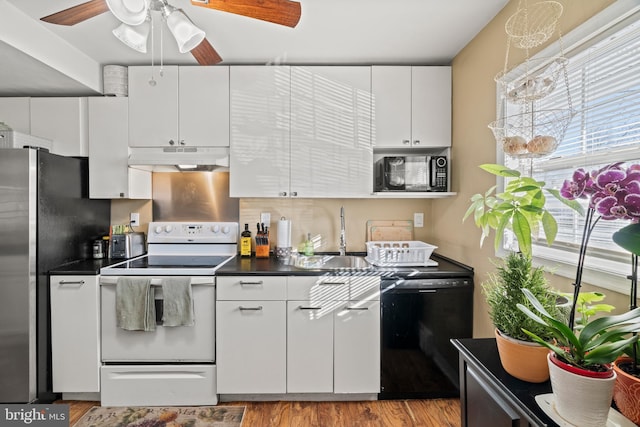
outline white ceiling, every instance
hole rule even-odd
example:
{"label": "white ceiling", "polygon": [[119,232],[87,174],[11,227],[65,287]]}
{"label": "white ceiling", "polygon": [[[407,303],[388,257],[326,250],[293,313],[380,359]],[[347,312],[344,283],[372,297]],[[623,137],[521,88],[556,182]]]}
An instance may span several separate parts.
{"label": "white ceiling", "polygon": [[[205,31],[209,41],[223,58],[223,64],[421,64],[436,65],[449,64],[453,58],[504,6],[509,0],[301,0],[302,16],[296,28],[290,28],[245,17],[191,5],[189,0],[169,0],[170,4],[184,10],[194,23]],[[103,64],[150,65],[151,53],[143,54],[126,47],[110,33],[120,22],[109,12],[72,26],[62,26],[41,22],[39,18],[79,4],[85,0],[0,0],[0,96],[96,95],[101,91],[101,72]],[[157,15],[154,19],[155,49],[154,60],[157,65],[161,59],[160,38],[164,64],[196,65],[196,60],[189,54],[180,54],[168,30]]]}

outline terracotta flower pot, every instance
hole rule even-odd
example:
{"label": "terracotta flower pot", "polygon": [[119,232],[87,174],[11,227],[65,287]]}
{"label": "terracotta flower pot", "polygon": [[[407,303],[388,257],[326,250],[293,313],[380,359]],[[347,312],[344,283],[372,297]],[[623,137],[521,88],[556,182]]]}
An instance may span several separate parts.
{"label": "terracotta flower pot", "polygon": [[[616,380],[616,374],[612,369],[606,373],[593,375],[593,372],[582,370],[571,365],[567,365],[556,358],[554,353],[549,352],[548,361],[551,382],[554,398],[554,409],[561,417],[574,425],[582,427],[599,427],[606,426],[612,399],[614,385]],[[598,378],[606,375],[610,376],[607,378]]]}
{"label": "terracotta flower pot", "polygon": [[501,363],[504,369],[511,375],[521,380],[534,383],[546,382],[549,378],[549,370],[547,360],[548,349],[536,343],[518,340],[502,334],[496,328],[495,333]]}
{"label": "terracotta flower pot", "polygon": [[613,368],[617,375],[613,396],[616,405],[621,413],[636,424],[640,425],[640,379],[620,369],[619,365],[627,363],[632,364],[632,359],[628,357],[622,357],[614,361]]}

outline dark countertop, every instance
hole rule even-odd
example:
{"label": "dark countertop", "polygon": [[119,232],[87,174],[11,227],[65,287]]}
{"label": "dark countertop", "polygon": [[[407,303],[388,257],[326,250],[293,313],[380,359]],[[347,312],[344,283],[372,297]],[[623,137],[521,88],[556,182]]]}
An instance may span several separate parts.
{"label": "dark countertop", "polygon": [[124,261],[123,259],[103,258],[101,259],[92,259],[80,260],[61,265],[49,271],[49,274],[54,275],[100,275],[100,268]]}
{"label": "dark countertop", "polygon": [[[329,270],[300,268],[288,265],[274,257],[266,258],[244,258],[237,256],[216,271],[216,276],[243,275],[286,275],[315,276],[327,274],[336,275],[346,274],[353,275],[355,270]],[[473,269],[448,258],[433,253],[432,259],[438,261],[438,267],[404,267],[398,268],[376,267],[364,270],[356,270],[358,275],[380,275],[384,278],[397,278],[401,277],[422,278],[446,278],[473,277]],[[354,255],[367,255],[362,253],[350,253]]]}
{"label": "dark countertop", "polygon": [[520,380],[507,373],[502,367],[500,362],[495,338],[486,338],[484,339],[458,339],[452,340],[453,345],[457,348],[464,359],[491,382],[494,387],[499,390],[506,399],[527,413],[529,417],[536,421],[536,425],[557,426],[555,422],[548,417],[535,401],[535,395],[550,393],[552,388],[549,380],[543,383],[531,383]]}

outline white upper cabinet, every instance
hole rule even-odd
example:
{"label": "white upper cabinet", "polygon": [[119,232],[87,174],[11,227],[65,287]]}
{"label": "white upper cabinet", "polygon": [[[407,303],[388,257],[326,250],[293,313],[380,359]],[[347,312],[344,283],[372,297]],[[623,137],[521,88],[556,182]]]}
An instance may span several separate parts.
{"label": "white upper cabinet", "polygon": [[370,66],[313,66],[313,67],[291,67],[291,195],[299,197],[357,197],[370,196],[372,189],[373,153],[371,139],[371,93]]}
{"label": "white upper cabinet", "polygon": [[229,146],[229,78],[227,66],[204,67],[192,67],[164,66],[161,77],[159,67],[141,66],[129,68],[129,145],[133,147],[196,146]]}
{"label": "white upper cabinet", "polygon": [[30,98],[26,97],[0,97],[0,122],[2,122],[9,126],[13,130],[25,134],[31,134],[30,123]]}
{"label": "white upper cabinet", "polygon": [[116,97],[90,97],[89,102],[89,192],[90,198],[113,199],[121,198],[136,199],[152,199],[152,183],[151,172],[128,167],[128,98]]}
{"label": "white upper cabinet", "polygon": [[49,98],[31,98],[30,105],[30,119],[32,135],[52,140],[52,147],[51,152],[59,155],[88,157],[88,116],[87,97],[51,97]]}
{"label": "white upper cabinet", "polygon": [[451,67],[445,66],[372,66],[371,71],[371,79],[373,99],[373,115],[374,119],[373,138],[375,148],[420,148],[447,147],[451,145]]}
{"label": "white upper cabinet", "polygon": [[238,66],[231,68],[230,84],[231,92],[230,196],[235,197],[364,197],[371,195],[373,159],[371,137],[370,67],[286,67]]}
{"label": "white upper cabinet", "polygon": [[233,66],[230,70],[230,112],[231,130],[230,153],[230,197],[288,197],[290,177],[290,66]]}

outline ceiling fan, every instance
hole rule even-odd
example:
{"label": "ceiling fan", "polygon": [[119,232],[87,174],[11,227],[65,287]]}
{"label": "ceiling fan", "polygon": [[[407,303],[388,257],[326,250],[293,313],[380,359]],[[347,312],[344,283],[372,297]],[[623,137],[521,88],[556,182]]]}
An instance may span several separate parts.
{"label": "ceiling fan", "polygon": [[[190,52],[200,65],[213,65],[223,60],[205,37],[205,33],[193,24],[183,11],[170,5],[167,0],[91,0],[72,7],[41,18],[44,22],[61,25],[71,26],[110,11],[123,23],[113,31],[115,35],[132,48],[146,53],[146,42],[149,31],[150,11],[161,12],[177,42],[181,53]],[[214,9],[294,28],[299,21],[301,14],[300,2],[288,0],[191,0],[191,5]]]}

